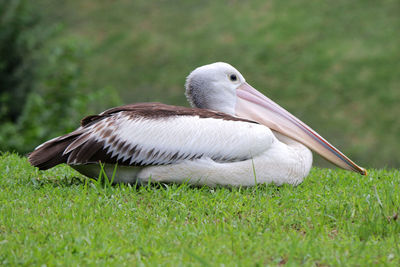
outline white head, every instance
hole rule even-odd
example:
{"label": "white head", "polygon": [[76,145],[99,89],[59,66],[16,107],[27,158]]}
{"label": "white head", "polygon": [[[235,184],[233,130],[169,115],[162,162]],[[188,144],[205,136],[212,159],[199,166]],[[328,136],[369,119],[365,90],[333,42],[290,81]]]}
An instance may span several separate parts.
{"label": "white head", "polygon": [[240,72],[230,65],[222,62],[218,62],[211,64],[199,67],[190,73],[186,81],[186,96],[191,105],[198,108],[209,109],[226,113],[235,116],[255,121],[268,127],[305,145],[338,166],[350,170],[366,175],[366,170],[357,165],[312,129],[300,120],[248,84]]}
{"label": "white head", "polygon": [[235,115],[236,95],[236,89],[246,81],[239,71],[229,64],[222,62],[215,63],[199,67],[190,73],[186,80],[186,96],[190,104],[194,107],[219,111],[232,115]]}

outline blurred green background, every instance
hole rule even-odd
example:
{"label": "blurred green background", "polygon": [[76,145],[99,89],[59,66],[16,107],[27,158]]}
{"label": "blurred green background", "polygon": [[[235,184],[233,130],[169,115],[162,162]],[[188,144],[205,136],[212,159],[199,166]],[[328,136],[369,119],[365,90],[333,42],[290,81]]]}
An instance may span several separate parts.
{"label": "blurred green background", "polygon": [[[205,1],[85,0],[53,1],[47,0],[25,1],[0,0],[0,150],[10,150],[25,153],[43,141],[77,127],[81,117],[115,105],[143,101],[159,101],[170,104],[187,105],[184,95],[184,82],[187,74],[197,66],[223,60],[236,67],[246,78],[248,82],[307,123],[363,167],[400,167],[400,17],[400,1],[396,0],[341,0],[335,1],[305,0]],[[326,165],[324,161],[317,158],[318,165]]]}

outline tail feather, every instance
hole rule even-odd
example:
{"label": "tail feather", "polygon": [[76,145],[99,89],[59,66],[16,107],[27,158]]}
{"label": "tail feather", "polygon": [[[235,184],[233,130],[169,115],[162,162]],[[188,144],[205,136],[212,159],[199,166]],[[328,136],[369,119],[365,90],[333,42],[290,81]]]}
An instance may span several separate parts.
{"label": "tail feather", "polygon": [[68,159],[68,155],[64,154],[65,149],[77,138],[79,137],[80,133],[75,132],[53,139],[43,144],[36,148],[33,152],[29,154],[28,159],[31,164],[32,165],[39,168],[41,170],[46,170],[55,166],[59,164],[66,163]]}

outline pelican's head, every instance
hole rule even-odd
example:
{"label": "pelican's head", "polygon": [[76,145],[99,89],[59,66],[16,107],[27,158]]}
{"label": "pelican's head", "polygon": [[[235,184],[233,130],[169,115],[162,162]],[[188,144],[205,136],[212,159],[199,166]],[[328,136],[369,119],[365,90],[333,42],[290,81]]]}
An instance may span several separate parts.
{"label": "pelican's head", "polygon": [[198,108],[209,109],[226,113],[235,116],[254,121],[264,125],[273,130],[278,132],[303,144],[316,152],[331,162],[342,168],[360,173],[366,175],[366,170],[356,164],[312,129],[293,115],[265,96],[248,84],[240,72],[230,65],[222,62],[218,62],[211,64],[199,67],[190,73],[186,81],[186,96],[191,105]]}
{"label": "pelican's head", "polygon": [[226,113],[231,115],[235,115],[236,97],[237,99],[236,91],[239,86],[246,82],[242,74],[229,64],[221,62],[210,64],[196,68],[187,78],[186,83],[186,96],[191,105],[198,108],[209,109]]}

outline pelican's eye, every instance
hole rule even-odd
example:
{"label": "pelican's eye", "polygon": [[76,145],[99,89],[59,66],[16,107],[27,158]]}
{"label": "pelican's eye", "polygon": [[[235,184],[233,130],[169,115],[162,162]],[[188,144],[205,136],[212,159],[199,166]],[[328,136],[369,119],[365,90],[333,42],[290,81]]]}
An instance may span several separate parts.
{"label": "pelican's eye", "polygon": [[233,80],[233,82],[237,81],[237,77],[236,74],[231,74],[229,77],[232,82]]}

